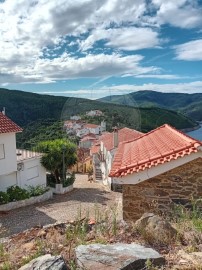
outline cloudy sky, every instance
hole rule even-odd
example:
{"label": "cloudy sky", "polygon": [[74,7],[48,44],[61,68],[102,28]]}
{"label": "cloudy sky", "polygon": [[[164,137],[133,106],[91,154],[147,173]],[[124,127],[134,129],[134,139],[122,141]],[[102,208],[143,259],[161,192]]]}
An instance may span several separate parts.
{"label": "cloudy sky", "polygon": [[181,92],[190,93],[202,92],[202,1],[190,0],[85,0],[0,0],[0,87],[22,90],[39,93],[47,93],[57,95],[86,97],[95,98],[107,95],[126,93],[139,90],[155,90],[165,92]]}

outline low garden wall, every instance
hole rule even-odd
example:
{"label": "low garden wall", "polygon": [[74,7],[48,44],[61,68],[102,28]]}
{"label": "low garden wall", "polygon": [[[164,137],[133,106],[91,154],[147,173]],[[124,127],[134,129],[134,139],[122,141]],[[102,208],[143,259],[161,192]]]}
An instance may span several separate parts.
{"label": "low garden wall", "polygon": [[32,197],[27,199],[13,202],[8,202],[10,203],[0,205],[0,211],[10,211],[10,210],[26,206],[31,205],[33,204],[42,202],[52,198],[53,197],[53,193],[52,189],[49,190],[44,193],[44,194],[37,196]]}
{"label": "low garden wall", "polygon": [[73,190],[73,184],[66,187],[62,187],[64,186],[61,184],[56,184],[55,188],[52,188],[53,193],[56,194],[64,194]]}

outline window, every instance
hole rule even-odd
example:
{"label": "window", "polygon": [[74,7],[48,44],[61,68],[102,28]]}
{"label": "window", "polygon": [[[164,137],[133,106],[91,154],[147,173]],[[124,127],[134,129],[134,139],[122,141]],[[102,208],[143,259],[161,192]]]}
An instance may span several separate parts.
{"label": "window", "polygon": [[0,144],[0,159],[5,159],[5,155],[4,144]]}

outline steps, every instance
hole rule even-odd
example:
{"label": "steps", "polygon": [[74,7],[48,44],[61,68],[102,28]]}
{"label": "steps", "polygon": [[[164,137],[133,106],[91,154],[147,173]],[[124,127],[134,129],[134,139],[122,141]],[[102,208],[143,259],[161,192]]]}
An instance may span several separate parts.
{"label": "steps", "polygon": [[101,181],[102,179],[102,173],[100,168],[98,167],[96,167],[95,170],[95,177],[97,181]]}

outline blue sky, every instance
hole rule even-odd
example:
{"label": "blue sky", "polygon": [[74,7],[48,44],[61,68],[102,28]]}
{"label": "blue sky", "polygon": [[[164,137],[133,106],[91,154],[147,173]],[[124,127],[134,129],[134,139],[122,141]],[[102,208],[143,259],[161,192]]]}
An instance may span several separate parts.
{"label": "blue sky", "polygon": [[70,0],[0,0],[0,87],[15,89],[38,93],[44,93],[56,95],[85,97],[93,99],[108,95],[127,93],[140,90],[154,90],[164,92],[173,92],[196,93],[202,92],[202,1],[192,0],[145,0]]}

